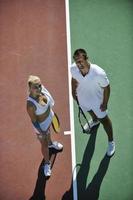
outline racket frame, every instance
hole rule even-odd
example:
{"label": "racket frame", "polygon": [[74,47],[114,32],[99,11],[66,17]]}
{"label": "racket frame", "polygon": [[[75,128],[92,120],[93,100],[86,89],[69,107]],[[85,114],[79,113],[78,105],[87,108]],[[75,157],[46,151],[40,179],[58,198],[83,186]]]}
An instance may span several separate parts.
{"label": "racket frame", "polygon": [[[56,121],[57,119],[59,130],[60,128],[60,122],[58,117],[56,113],[55,112],[53,117],[56,117]],[[52,121],[52,127],[55,133],[59,133],[60,131],[61,130],[57,131],[53,122],[53,119]]]}
{"label": "racket frame", "polygon": [[[79,111],[78,112],[78,116],[79,122],[83,132],[84,133],[90,132],[91,129],[87,118],[85,114],[80,106],[77,98],[76,97],[76,101],[78,106]],[[84,118],[89,128],[88,127],[88,131],[87,132],[84,128],[84,126],[81,121],[81,116],[80,118],[81,115],[81,113]]]}

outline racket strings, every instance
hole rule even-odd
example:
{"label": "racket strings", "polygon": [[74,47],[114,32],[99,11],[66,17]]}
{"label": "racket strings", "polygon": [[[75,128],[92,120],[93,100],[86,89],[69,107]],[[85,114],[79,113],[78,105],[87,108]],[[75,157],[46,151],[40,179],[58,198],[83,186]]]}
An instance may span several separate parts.
{"label": "racket strings", "polygon": [[60,123],[58,118],[56,114],[54,114],[52,121],[52,125],[55,132],[58,133],[60,132]]}
{"label": "racket strings", "polygon": [[78,115],[80,124],[82,129],[84,133],[86,133],[86,129],[89,129],[87,131],[91,130],[90,129],[90,127],[88,119],[80,107],[79,109],[79,114]]}
{"label": "racket strings", "polygon": [[90,127],[88,119],[85,114],[81,108],[79,104],[78,98],[76,98],[76,100],[79,110],[78,116],[79,120],[79,122],[81,126],[83,133],[88,133],[86,132],[90,131]]}

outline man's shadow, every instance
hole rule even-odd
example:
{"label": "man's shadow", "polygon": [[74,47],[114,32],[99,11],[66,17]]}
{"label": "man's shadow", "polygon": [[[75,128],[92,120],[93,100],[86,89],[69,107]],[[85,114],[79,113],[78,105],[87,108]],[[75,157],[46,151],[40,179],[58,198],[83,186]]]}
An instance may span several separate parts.
{"label": "man's shadow", "polygon": [[[99,125],[92,130],[92,131],[89,139],[83,156],[82,163],[76,165],[77,171],[78,169],[76,180],[77,178],[77,180],[78,200],[89,200],[87,199],[94,200],[98,200],[100,191],[100,187],[102,183],[104,177],[107,171],[109,165],[110,159],[109,157],[105,155],[101,161],[101,162],[97,171],[92,180],[89,184],[90,185],[86,186],[87,182],[87,177],[89,176],[90,164],[94,153],[95,147],[96,138],[97,132]],[[65,192],[65,193],[62,198],[62,200],[73,200],[73,185],[71,181],[71,185],[69,190]]]}
{"label": "man's shadow", "polygon": [[[44,174],[43,165],[44,167],[44,159],[43,159],[40,164],[38,171],[38,176],[35,187],[32,197],[28,200],[44,200],[46,199],[45,192],[46,184],[49,179],[50,178],[45,177]],[[49,153],[51,164],[51,168],[53,167],[57,154],[58,153],[62,151],[61,149],[61,151],[57,151],[57,150],[51,148],[49,151]]]}

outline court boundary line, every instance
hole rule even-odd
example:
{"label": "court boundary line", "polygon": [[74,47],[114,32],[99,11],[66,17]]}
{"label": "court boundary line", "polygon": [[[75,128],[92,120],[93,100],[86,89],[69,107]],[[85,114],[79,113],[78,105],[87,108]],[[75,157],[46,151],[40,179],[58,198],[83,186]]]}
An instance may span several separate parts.
{"label": "court boundary line", "polygon": [[76,174],[77,176],[76,167],[76,158],[75,141],[75,135],[74,118],[74,108],[73,101],[71,93],[71,75],[70,71],[71,61],[71,45],[70,28],[70,19],[69,4],[69,0],[65,0],[65,4],[66,20],[66,30],[67,48],[67,52],[68,70],[68,75],[69,93],[69,104],[70,126],[70,131],[68,131],[64,132],[65,135],[70,134],[71,138],[71,147],[72,165],[72,171],[73,189],[73,198],[74,200],[78,200],[77,189],[77,183]]}

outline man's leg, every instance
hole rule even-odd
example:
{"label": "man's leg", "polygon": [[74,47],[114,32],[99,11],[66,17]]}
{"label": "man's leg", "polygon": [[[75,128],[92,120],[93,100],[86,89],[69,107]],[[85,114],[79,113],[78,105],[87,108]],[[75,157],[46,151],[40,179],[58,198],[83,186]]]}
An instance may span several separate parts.
{"label": "man's leg", "polygon": [[94,112],[91,110],[89,111],[88,111],[91,116],[93,121],[95,122],[99,120],[98,119]]}
{"label": "man's leg", "polygon": [[108,141],[109,143],[108,144],[107,155],[111,157],[115,152],[115,144],[113,140],[113,132],[112,123],[109,117],[107,116],[103,117],[105,118],[99,119],[99,120],[102,124],[106,133],[108,137]]}
{"label": "man's leg", "polygon": [[105,118],[99,119],[99,120],[102,124],[106,133],[107,133],[109,143],[110,142],[114,141],[113,140],[113,132],[112,123],[109,117],[107,116],[103,117]]}
{"label": "man's leg", "polygon": [[86,131],[91,131],[92,128],[96,126],[100,123],[97,117],[93,111],[92,110],[88,111],[92,119],[89,121],[89,127],[87,122],[84,126],[85,131],[88,132]]}

